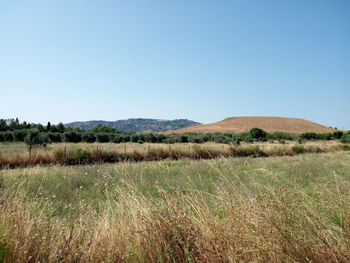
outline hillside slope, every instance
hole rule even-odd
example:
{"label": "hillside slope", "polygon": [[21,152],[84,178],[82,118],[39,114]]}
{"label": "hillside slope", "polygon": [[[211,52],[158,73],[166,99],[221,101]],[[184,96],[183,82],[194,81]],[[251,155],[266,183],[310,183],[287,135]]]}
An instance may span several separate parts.
{"label": "hillside slope", "polygon": [[79,128],[87,130],[95,127],[100,124],[101,124],[120,130],[128,131],[132,130],[140,133],[147,132],[161,132],[170,130],[174,130],[188,127],[201,124],[200,123],[185,119],[167,120],[151,119],[137,118],[133,118],[133,119],[110,121],[97,120],[81,122],[74,122],[65,124],[65,126],[75,128]]}
{"label": "hillside slope", "polygon": [[312,122],[307,120],[295,118],[273,117],[233,117],[231,118],[227,118],[221,121],[215,123],[209,124],[205,124],[186,128],[177,130],[171,131],[166,132],[166,134],[175,133],[186,133],[190,132],[197,133],[213,133],[217,132],[222,133],[239,133],[246,132],[255,127],[260,128],[270,133],[275,132],[283,132],[291,134],[300,134],[305,132],[326,133],[334,132],[334,129]]}

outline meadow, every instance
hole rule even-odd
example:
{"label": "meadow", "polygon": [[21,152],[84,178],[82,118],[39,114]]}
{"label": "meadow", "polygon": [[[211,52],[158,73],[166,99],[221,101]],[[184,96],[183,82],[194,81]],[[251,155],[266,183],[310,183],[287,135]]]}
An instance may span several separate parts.
{"label": "meadow", "polygon": [[174,161],[168,160],[153,162],[60,166],[56,165],[4,170],[0,170],[0,261],[11,262],[350,262],[350,152],[338,151],[326,153],[310,153],[291,156],[264,158],[220,158],[209,160],[194,160],[186,159]]}

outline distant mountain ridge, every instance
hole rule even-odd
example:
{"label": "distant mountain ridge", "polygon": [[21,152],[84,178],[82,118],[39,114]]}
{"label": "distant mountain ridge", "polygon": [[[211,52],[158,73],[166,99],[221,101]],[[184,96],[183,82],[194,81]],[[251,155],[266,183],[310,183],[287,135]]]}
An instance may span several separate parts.
{"label": "distant mountain ridge", "polygon": [[131,119],[111,121],[97,120],[78,122],[73,122],[64,124],[66,127],[79,128],[87,130],[95,127],[101,124],[120,130],[127,131],[135,131],[140,133],[151,132],[163,132],[171,130],[175,130],[189,127],[202,124],[191,120],[184,119],[166,120],[157,119],[137,118],[131,118]]}

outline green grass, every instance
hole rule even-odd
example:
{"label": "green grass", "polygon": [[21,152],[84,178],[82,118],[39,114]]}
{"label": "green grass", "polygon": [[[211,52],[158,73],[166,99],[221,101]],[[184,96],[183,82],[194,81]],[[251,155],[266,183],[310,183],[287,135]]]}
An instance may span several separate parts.
{"label": "green grass", "polygon": [[66,262],[80,261],[89,262],[240,262],[348,262],[350,258],[350,153],[336,153],[306,154],[290,157],[252,158],[224,158],[196,161],[186,160],[139,163],[125,163],[113,165],[91,165],[68,167],[57,166],[39,167],[1,171],[0,192],[0,253],[9,262],[49,261],[56,262],[62,259]]}

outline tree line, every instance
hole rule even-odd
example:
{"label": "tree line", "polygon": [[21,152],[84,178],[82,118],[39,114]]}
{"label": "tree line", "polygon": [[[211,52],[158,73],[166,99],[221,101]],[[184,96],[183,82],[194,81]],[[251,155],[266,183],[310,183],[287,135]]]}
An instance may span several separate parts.
{"label": "tree line", "polygon": [[272,140],[276,140],[282,143],[288,140],[296,140],[301,143],[310,140],[330,140],[339,139],[344,142],[350,142],[350,132],[344,133],[340,130],[333,133],[322,134],[312,133],[304,133],[300,135],[292,135],[281,132],[268,133],[258,128],[252,128],[249,132],[237,134],[227,133],[219,133],[199,134],[195,133],[179,134],[170,134],[168,135],[156,133],[137,133],[134,131],[124,131],[115,129],[104,125],[100,125],[88,130],[83,130],[79,128],[74,128],[66,127],[61,123],[53,126],[49,121],[46,126],[39,124],[33,124],[25,122],[20,123],[17,117],[16,119],[0,119],[0,142],[24,142],[28,145],[35,145],[39,144],[44,145],[49,143],[62,142],[74,142],[72,143],[85,142],[89,143],[98,142],[111,142],[116,143],[129,142],[142,143],[146,142],[151,143],[199,143],[212,142],[229,144],[232,143],[238,144],[243,141],[246,142],[251,142]]}

